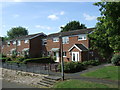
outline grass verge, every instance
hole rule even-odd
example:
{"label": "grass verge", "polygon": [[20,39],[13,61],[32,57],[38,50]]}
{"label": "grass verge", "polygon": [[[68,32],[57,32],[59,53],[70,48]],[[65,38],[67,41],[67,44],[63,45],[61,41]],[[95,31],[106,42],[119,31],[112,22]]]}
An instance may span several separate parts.
{"label": "grass verge", "polygon": [[104,79],[115,80],[120,80],[120,78],[117,76],[120,75],[120,72],[118,72],[118,68],[120,68],[119,66],[107,66],[102,68],[101,68],[94,71],[89,72],[82,74],[81,75],[81,76],[90,77],[100,78]]}

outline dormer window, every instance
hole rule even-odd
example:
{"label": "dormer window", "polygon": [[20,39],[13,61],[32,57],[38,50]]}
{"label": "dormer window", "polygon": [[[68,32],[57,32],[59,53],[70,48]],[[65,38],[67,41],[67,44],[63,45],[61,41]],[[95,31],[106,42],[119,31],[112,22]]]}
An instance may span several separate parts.
{"label": "dormer window", "polygon": [[59,38],[53,38],[53,42],[59,42]]}
{"label": "dormer window", "polygon": [[86,40],[87,38],[86,34],[83,34],[78,36],[78,40]]}
{"label": "dormer window", "polygon": [[30,41],[28,40],[23,41],[26,43],[27,43]]}

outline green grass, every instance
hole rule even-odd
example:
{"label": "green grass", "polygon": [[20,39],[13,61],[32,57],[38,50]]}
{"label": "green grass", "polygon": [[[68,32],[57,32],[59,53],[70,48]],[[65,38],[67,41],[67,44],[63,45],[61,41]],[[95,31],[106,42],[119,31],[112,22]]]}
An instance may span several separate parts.
{"label": "green grass", "polygon": [[81,75],[81,76],[90,77],[100,78],[105,79],[114,80],[120,80],[120,79],[118,79],[118,73],[120,76],[120,72],[118,72],[118,68],[120,68],[119,66],[108,66],[101,68],[94,71],[82,74]]}
{"label": "green grass", "polygon": [[62,81],[57,83],[52,87],[55,88],[117,88],[117,86],[113,86],[109,85],[101,84],[91,82],[78,80],[69,80],[65,81]]}

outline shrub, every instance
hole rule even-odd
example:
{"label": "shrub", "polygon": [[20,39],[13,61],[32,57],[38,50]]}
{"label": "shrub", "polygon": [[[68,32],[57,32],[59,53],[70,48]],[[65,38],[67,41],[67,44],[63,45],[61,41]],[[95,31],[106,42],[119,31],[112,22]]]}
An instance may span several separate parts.
{"label": "shrub", "polygon": [[[85,69],[83,65],[81,63],[77,62],[65,62],[64,65],[64,72],[69,73],[79,72],[80,71]],[[61,71],[61,64],[58,65],[58,70]]]}
{"label": "shrub", "polygon": [[10,57],[13,59],[17,58],[16,57],[16,55],[14,54]]}
{"label": "shrub", "polygon": [[32,63],[54,63],[54,60],[52,58],[48,57],[43,57],[41,58],[34,58],[26,59],[22,62],[24,63],[25,63],[25,64],[29,62]]}
{"label": "shrub", "polygon": [[90,61],[85,61],[81,63],[86,67],[89,65],[96,66],[100,64],[99,60],[88,60]]}
{"label": "shrub", "polygon": [[120,66],[120,54],[114,54],[111,60],[112,64],[117,65],[115,66]]}
{"label": "shrub", "polygon": [[22,62],[26,59],[23,57],[19,57],[15,59],[17,60],[15,61]]}

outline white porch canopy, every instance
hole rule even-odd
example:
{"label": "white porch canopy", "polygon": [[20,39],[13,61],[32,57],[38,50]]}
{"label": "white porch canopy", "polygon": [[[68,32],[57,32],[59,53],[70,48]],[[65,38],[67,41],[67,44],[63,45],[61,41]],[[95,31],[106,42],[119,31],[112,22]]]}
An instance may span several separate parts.
{"label": "white porch canopy", "polygon": [[50,51],[56,52],[59,51],[59,48],[52,48]]}
{"label": "white porch canopy", "polygon": [[16,50],[16,48],[14,48],[10,50],[11,52]]}
{"label": "white porch canopy", "polygon": [[30,48],[25,48],[21,51],[28,51],[29,49]]}

